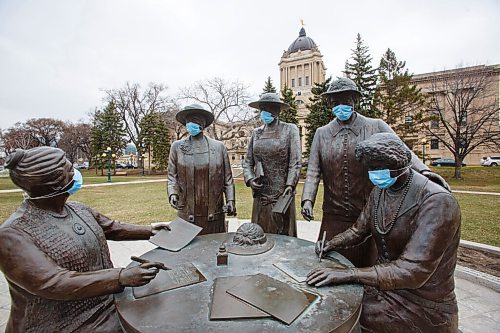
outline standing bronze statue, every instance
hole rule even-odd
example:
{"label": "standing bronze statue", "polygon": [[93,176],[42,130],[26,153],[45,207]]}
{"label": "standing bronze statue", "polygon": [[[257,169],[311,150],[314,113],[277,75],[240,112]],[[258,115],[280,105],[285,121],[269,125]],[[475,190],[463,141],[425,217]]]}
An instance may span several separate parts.
{"label": "standing bronze statue", "polygon": [[168,229],[168,225],[161,223],[150,226],[131,225],[114,221],[78,202],[67,202],[68,197],[80,188],[83,180],[79,171],[73,168],[62,150],[50,147],[40,147],[27,150],[17,150],[7,157],[5,167],[10,170],[10,177],[15,184],[26,192],[27,199],[0,227],[0,267],[8,281],[12,302],[6,332],[122,332],[112,294],[120,292],[127,286],[141,286],[153,279],[158,271],[158,263],[150,263],[128,268],[113,268],[106,240],[125,240],[148,239],[162,229]]}
{"label": "standing bronze statue", "polygon": [[[370,179],[376,187],[371,193],[367,203],[355,224],[326,243],[324,251],[336,250],[359,244],[370,237],[375,240],[378,251],[377,263],[372,267],[339,270],[326,268],[314,269],[308,276],[308,283],[317,286],[330,284],[359,283],[366,285],[360,321],[363,332],[457,332],[458,312],[454,289],[454,274],[460,237],[460,208],[451,193],[410,168],[411,152],[395,134],[379,133],[358,144],[354,154],[368,169]],[[317,252],[322,245],[318,241]]]}
{"label": "standing bronze statue", "polygon": [[[301,149],[298,129],[296,125],[280,121],[279,116],[280,112],[288,108],[287,104],[281,102],[279,96],[274,93],[264,93],[258,101],[253,102],[248,105],[259,110],[264,125],[253,130],[243,166],[243,172],[245,183],[252,188],[253,196],[252,221],[262,226],[264,232],[293,236],[297,235],[296,225],[295,202],[293,196],[299,176],[301,165]],[[277,213],[272,211],[279,198],[285,195],[292,195],[291,201],[286,211]]]}
{"label": "standing bronze statue", "polygon": [[[313,219],[312,212],[321,176],[324,184],[323,215],[320,236],[325,230],[330,238],[348,229],[357,219],[363,209],[373,187],[369,180],[366,166],[356,160],[354,152],[356,145],[376,133],[384,132],[395,133],[383,120],[368,118],[352,110],[356,101],[361,95],[353,81],[347,78],[339,78],[332,82],[324,96],[336,117],[333,121],[326,125],[317,129],[311,146],[306,179],[301,200],[302,214],[307,221]],[[363,244],[349,249],[338,251],[358,267],[365,267],[373,264],[376,257],[373,241],[369,239]],[[446,182],[438,175],[431,172],[416,156],[412,154],[411,168],[431,179],[447,187]]]}
{"label": "standing bronze statue", "polygon": [[[178,211],[178,216],[203,228],[200,234],[207,234],[225,232],[225,209],[228,215],[236,215],[234,182],[226,148],[222,142],[206,137],[203,132],[214,120],[213,114],[198,105],[194,104],[184,107],[176,116],[177,121],[186,126],[189,135],[186,139],[175,141],[172,145],[169,156],[168,169],[168,184],[167,188],[170,205]],[[224,207],[224,193],[226,198],[226,207]]]}

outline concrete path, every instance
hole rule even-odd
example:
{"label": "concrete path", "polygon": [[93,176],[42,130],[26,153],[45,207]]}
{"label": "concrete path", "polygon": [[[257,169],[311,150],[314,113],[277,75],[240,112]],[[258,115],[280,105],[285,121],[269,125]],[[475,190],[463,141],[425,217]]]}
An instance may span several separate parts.
{"label": "concrete path", "polygon": [[[500,332],[500,293],[481,285],[476,282],[472,282],[460,277],[455,274],[456,292],[459,309],[459,328],[464,333],[491,333]],[[129,264],[131,255],[140,255],[156,247],[147,241],[127,241],[119,242],[109,241],[108,243],[110,248],[112,260],[116,267],[124,267]],[[0,272],[0,332],[4,332],[6,322],[8,318],[10,306],[10,298],[8,290],[8,286],[3,275]],[[312,241],[316,240],[319,232],[319,223],[300,221],[298,223],[298,237]],[[230,219],[229,230],[231,232],[235,231],[239,225],[246,221],[235,219]]]}

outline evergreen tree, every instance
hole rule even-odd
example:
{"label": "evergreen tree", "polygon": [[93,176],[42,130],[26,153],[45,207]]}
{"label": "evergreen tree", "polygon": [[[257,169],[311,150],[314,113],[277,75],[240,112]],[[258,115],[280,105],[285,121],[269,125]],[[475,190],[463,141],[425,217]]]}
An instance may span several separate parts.
{"label": "evergreen tree", "polygon": [[282,121],[293,124],[298,125],[297,112],[297,103],[295,99],[295,97],[292,90],[285,85],[284,89],[281,91],[282,97],[281,96],[281,101],[286,104],[289,105],[289,109],[281,112],[279,118]]}
{"label": "evergreen tree", "polygon": [[[93,126],[91,130],[91,144],[92,156],[100,157],[102,153],[106,151],[107,147],[111,147],[111,152],[118,156],[120,156],[126,145],[125,132],[123,121],[113,102],[110,101],[104,110],[97,110],[93,116]],[[102,165],[105,161],[100,161]]]}
{"label": "evergreen tree", "polygon": [[373,68],[371,64],[372,58],[369,53],[369,48],[364,43],[359,33],[358,32],[357,36],[355,49],[352,49],[351,60],[353,62],[346,61],[345,66],[344,74],[355,82],[358,88],[361,93],[361,97],[359,101],[355,106],[355,110],[360,113],[367,116],[373,117],[374,113],[372,107],[372,102],[377,82],[376,68]]}
{"label": "evergreen tree", "polygon": [[265,85],[263,89],[263,93],[276,93],[276,89],[273,84],[270,76],[269,76],[265,83]]}
{"label": "evergreen tree", "polygon": [[168,156],[170,148],[170,136],[166,122],[162,117],[160,113],[151,113],[145,116],[144,116],[139,124],[141,131],[140,130],[139,142],[142,142],[143,147],[150,157],[152,154],[152,161],[155,165],[155,169],[162,171],[166,169],[168,161]]}
{"label": "evergreen tree", "polygon": [[304,157],[307,158],[309,157],[311,145],[317,128],[321,127],[329,123],[334,118],[331,111],[328,107],[325,102],[321,96],[322,93],[326,92],[330,83],[332,79],[330,76],[325,82],[321,83],[315,83],[311,90],[313,96],[309,98],[311,103],[307,105],[308,110],[310,111],[305,120],[306,126],[306,150],[304,153]]}
{"label": "evergreen tree", "polygon": [[405,67],[406,65],[404,61],[398,61],[395,54],[392,50],[388,49],[380,60],[379,72],[379,83],[374,97],[373,108],[375,115],[383,120],[392,127],[399,136],[410,146],[416,138],[416,134],[422,130],[424,123],[429,121],[428,117],[424,116],[425,97],[420,88],[413,84],[411,84],[412,76]]}

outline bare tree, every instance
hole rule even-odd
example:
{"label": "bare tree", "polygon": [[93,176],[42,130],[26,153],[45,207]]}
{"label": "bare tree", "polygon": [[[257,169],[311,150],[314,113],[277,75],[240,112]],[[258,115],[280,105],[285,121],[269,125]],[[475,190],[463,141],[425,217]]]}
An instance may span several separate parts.
{"label": "bare tree", "polygon": [[106,96],[105,101],[114,103],[116,109],[120,114],[124,122],[126,132],[130,141],[134,143],[139,153],[143,152],[143,146],[141,140],[141,129],[139,124],[144,117],[155,112],[164,112],[166,111],[170,101],[164,94],[166,90],[166,85],[160,84],[150,83],[142,93],[141,88],[139,84],[135,83],[131,84],[127,82],[124,88],[119,89],[105,90]]}
{"label": "bare tree", "polygon": [[65,125],[63,121],[55,119],[49,118],[33,118],[26,121],[25,126],[30,131],[32,136],[34,140],[38,141],[39,146],[50,146],[57,147],[60,136],[64,129]]}
{"label": "bare tree", "polygon": [[249,99],[248,86],[238,81],[229,82],[219,77],[215,77],[210,79],[196,83],[193,85],[180,90],[179,99],[192,103],[196,103],[201,105],[214,114],[214,121],[211,126],[207,129],[207,134],[218,140],[225,141],[239,137],[245,127],[252,126],[251,122],[255,120],[255,114],[247,105]]}
{"label": "bare tree", "polygon": [[431,83],[430,92],[430,106],[428,110],[434,120],[426,125],[426,130],[429,135],[438,140],[454,155],[456,163],[454,178],[461,179],[461,166],[465,157],[480,145],[494,144],[498,146],[500,138],[498,88],[498,79],[500,70],[492,66],[476,66],[468,68],[464,68],[438,74]]}
{"label": "bare tree", "polygon": [[28,149],[39,146],[39,142],[34,138],[30,129],[23,123],[18,122],[12,127],[6,130],[1,133],[2,141],[2,145],[4,150],[6,154],[11,154],[16,148],[24,149]]}
{"label": "bare tree", "polygon": [[61,149],[65,151],[67,158],[73,163],[77,162],[78,157],[89,158],[90,156],[90,146],[91,142],[90,140],[91,128],[90,124],[84,123],[76,123],[78,124],[67,123],[63,132],[60,140],[58,145]]}
{"label": "bare tree", "polygon": [[175,117],[177,113],[181,110],[181,106],[175,101],[172,102],[168,107],[166,112],[162,113],[162,117],[165,121],[170,132],[175,140],[181,139],[187,135],[185,128],[183,125],[176,121]]}

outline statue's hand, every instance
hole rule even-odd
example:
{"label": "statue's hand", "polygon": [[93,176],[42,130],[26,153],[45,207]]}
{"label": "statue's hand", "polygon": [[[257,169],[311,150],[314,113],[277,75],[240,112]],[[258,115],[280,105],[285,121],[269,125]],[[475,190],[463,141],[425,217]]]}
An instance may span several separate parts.
{"label": "statue's hand", "polygon": [[283,191],[283,196],[289,195],[293,193],[293,187],[291,186],[286,186],[284,192]]}
{"label": "statue's hand", "polygon": [[339,284],[349,282],[353,278],[351,270],[342,270],[330,268],[318,267],[308,273],[307,280],[307,284],[312,285],[319,287],[331,284]]}
{"label": "statue's hand", "polygon": [[229,200],[231,201],[227,201],[226,207],[226,211],[228,216],[235,216],[237,215],[236,210],[235,201],[233,200]]}
{"label": "statue's hand", "polygon": [[443,187],[448,191],[451,192],[451,189],[449,185],[443,177],[438,174],[433,172],[429,170],[425,170],[421,171],[422,176],[423,175],[433,182]]}
{"label": "statue's hand", "polygon": [[177,210],[178,208],[178,195],[174,194],[172,194],[169,199],[170,204],[173,208]]}
{"label": "statue's hand", "polygon": [[153,279],[154,279],[159,270],[157,267],[158,263],[151,262],[149,263],[145,263],[137,266],[121,269],[119,276],[119,282],[121,286],[128,287],[133,287],[140,286],[144,285],[148,283]]}
{"label": "statue's hand", "polygon": [[312,203],[310,200],[305,200],[302,206],[301,213],[304,218],[308,221],[314,220]]}
{"label": "statue's hand", "polygon": [[169,225],[169,222],[158,222],[156,223],[151,223],[152,230],[152,234],[153,236],[157,234],[160,231],[165,229],[166,230],[170,231],[171,229]]}
{"label": "statue's hand", "polygon": [[[322,257],[324,257],[326,253],[337,248],[338,248],[338,244],[334,241],[335,239],[335,238],[329,241],[325,241],[325,245],[324,245]],[[315,251],[317,255],[319,255],[321,251],[321,249],[322,241],[317,241],[315,248]]]}
{"label": "statue's hand", "polygon": [[263,184],[259,184],[255,179],[251,179],[249,183],[251,188],[255,191],[259,191],[263,186]]}

